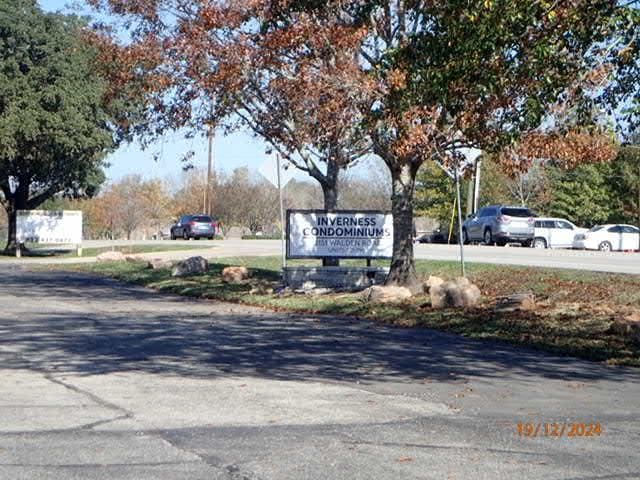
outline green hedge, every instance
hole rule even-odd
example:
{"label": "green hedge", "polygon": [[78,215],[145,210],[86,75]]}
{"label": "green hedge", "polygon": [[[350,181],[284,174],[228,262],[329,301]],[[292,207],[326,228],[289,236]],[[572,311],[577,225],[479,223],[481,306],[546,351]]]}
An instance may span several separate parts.
{"label": "green hedge", "polygon": [[243,235],[240,239],[247,240],[278,240],[282,239],[280,235]]}

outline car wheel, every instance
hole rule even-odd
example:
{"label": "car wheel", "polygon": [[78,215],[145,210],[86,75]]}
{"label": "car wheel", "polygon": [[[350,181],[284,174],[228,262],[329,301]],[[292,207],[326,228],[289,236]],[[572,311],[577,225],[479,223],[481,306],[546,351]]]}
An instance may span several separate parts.
{"label": "car wheel", "polygon": [[183,239],[185,240],[189,240],[189,235],[187,231],[185,230],[183,230]]}
{"label": "car wheel", "polygon": [[170,235],[170,239],[172,240],[176,240],[176,236],[175,236],[173,231],[171,231]]}
{"label": "car wheel", "polygon": [[604,241],[599,244],[598,249],[599,251],[608,252],[612,250],[612,246],[611,245],[608,241]]}
{"label": "car wheel", "polygon": [[545,239],[543,238],[535,238],[533,242],[533,247],[535,248],[542,249],[546,249],[547,247],[547,243]]}
{"label": "car wheel", "polygon": [[507,245],[508,241],[504,239],[500,240],[498,240],[495,242],[497,246],[503,247]]}
{"label": "car wheel", "polygon": [[463,244],[469,244],[469,240],[468,235],[466,228],[462,230],[462,234]]}
{"label": "car wheel", "polygon": [[215,238],[213,236],[209,236],[208,238],[207,236],[208,240],[212,240]]}
{"label": "car wheel", "polygon": [[484,233],[484,243],[487,245],[493,245],[493,242],[491,230],[487,229]]}

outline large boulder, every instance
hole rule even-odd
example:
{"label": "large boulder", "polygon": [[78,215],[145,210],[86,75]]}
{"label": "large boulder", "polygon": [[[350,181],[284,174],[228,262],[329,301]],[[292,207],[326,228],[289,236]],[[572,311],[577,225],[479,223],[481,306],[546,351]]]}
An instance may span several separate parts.
{"label": "large boulder", "polygon": [[435,287],[441,285],[446,282],[442,278],[435,276],[430,275],[424,285],[424,293],[428,293],[432,287]]}
{"label": "large boulder", "polygon": [[426,282],[429,289],[432,308],[465,307],[475,307],[479,302],[481,297],[481,293],[478,287],[469,281],[467,278],[461,277],[451,281],[442,282],[436,277],[431,277],[437,279]]}
{"label": "large boulder", "polygon": [[472,283],[462,287],[461,291],[462,291],[463,306],[468,307],[473,307],[477,306],[480,302],[481,298],[481,292],[478,286]]}
{"label": "large boulder", "polygon": [[518,293],[506,296],[500,297],[497,300],[496,309],[503,311],[511,311],[515,310],[532,311],[536,309],[536,304],[535,295],[529,291],[525,293]]}
{"label": "large boulder", "polygon": [[246,267],[242,266],[238,266],[234,267],[225,267],[222,272],[222,281],[226,283],[235,284],[242,283],[248,279],[250,275],[249,271]]}
{"label": "large boulder", "polygon": [[121,251],[107,251],[97,255],[96,260],[98,263],[115,262],[119,262],[127,260],[125,256]]}
{"label": "large boulder", "polygon": [[174,266],[171,273],[172,277],[179,277],[196,275],[204,273],[208,271],[208,264],[207,260],[200,256],[195,256],[179,262]]}
{"label": "large boulder", "polygon": [[383,303],[400,302],[412,297],[412,293],[410,289],[400,286],[372,286],[362,292],[362,297],[366,300],[373,303]]}

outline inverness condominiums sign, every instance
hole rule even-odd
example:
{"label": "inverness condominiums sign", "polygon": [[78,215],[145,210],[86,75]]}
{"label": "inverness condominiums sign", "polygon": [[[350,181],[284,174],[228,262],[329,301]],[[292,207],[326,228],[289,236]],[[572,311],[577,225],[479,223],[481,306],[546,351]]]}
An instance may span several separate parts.
{"label": "inverness condominiums sign", "polygon": [[349,258],[391,258],[393,243],[393,222],[391,213],[375,211],[341,211],[329,212],[321,210],[288,210],[287,215],[287,258],[324,258],[328,257]]}

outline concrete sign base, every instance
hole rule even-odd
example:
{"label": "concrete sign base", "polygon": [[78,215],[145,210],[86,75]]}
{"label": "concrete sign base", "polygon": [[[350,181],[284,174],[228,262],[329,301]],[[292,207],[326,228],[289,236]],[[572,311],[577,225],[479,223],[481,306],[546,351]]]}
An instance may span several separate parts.
{"label": "concrete sign base", "polygon": [[284,276],[285,284],[294,290],[308,290],[320,288],[359,290],[367,288],[373,285],[383,284],[389,270],[388,268],[372,267],[354,267],[341,266],[337,267],[286,267],[284,270]]}

